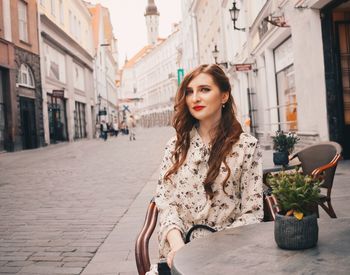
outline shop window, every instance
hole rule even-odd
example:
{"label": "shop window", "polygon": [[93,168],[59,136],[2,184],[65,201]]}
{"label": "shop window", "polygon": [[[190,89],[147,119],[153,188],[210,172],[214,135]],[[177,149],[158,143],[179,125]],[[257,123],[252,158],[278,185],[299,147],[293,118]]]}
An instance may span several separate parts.
{"label": "shop window", "polygon": [[22,64],[18,72],[17,80],[17,84],[19,84],[19,85],[31,88],[35,88],[34,78],[33,73],[29,66],[25,64]]}
{"label": "shop window", "polygon": [[64,141],[68,140],[67,128],[66,107],[66,103],[64,98],[53,97],[52,95],[48,94],[47,96],[48,102],[47,100],[48,109],[49,123],[49,127],[50,139],[52,143],[56,143],[58,141]]}
{"label": "shop window", "polygon": [[75,137],[76,139],[85,138],[86,136],[86,128],[85,109],[85,103],[75,102],[74,118],[75,124]]}
{"label": "shop window", "polygon": [[280,130],[287,131],[297,131],[297,101],[295,85],[295,78],[294,67],[293,62],[294,62],[292,46],[292,41],[291,36],[282,43],[274,50],[275,64],[276,75],[277,85],[277,107],[279,120],[278,122]]}
{"label": "shop window", "polygon": [[280,129],[286,131],[297,131],[297,101],[295,89],[295,85],[294,66],[292,65],[288,67],[277,73],[277,81],[278,97],[279,117]]}

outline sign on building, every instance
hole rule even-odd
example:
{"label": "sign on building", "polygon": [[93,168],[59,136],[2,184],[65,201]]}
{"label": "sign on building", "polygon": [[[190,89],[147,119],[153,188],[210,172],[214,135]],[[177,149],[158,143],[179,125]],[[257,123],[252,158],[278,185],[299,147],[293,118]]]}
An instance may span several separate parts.
{"label": "sign on building", "polygon": [[177,70],[178,85],[179,86],[184,77],[184,70],[185,69],[181,68]]}
{"label": "sign on building", "polygon": [[234,64],[233,66],[236,72],[237,71],[248,71],[252,70],[252,64],[248,63],[244,64]]}
{"label": "sign on building", "polygon": [[52,92],[52,96],[58,98],[64,98],[64,90],[53,90]]}

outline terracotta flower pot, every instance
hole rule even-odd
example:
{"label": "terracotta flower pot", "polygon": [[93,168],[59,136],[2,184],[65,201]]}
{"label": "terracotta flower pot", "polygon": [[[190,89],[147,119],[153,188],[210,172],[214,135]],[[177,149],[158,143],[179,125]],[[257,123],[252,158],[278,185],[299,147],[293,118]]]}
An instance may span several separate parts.
{"label": "terracotta flower pot", "polygon": [[283,249],[296,250],[305,249],[310,248],[316,246],[318,239],[318,231],[317,216],[314,212],[312,215],[305,216],[300,221],[293,216],[287,216],[281,215],[277,213],[275,220],[274,232],[275,240],[278,246]]}

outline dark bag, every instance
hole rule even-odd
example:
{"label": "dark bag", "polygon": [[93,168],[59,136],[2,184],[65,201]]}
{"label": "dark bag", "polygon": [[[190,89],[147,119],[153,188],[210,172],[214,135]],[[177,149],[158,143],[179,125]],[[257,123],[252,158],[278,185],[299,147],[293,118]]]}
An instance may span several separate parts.
{"label": "dark bag", "polygon": [[193,231],[198,229],[200,228],[205,229],[213,233],[217,231],[213,228],[207,225],[201,224],[196,224],[192,226],[187,233],[185,238],[185,242],[186,244],[190,242],[191,240],[191,235]]}
{"label": "dark bag", "polygon": [[171,275],[171,272],[169,266],[167,264],[166,260],[164,261],[162,261],[158,263],[158,274],[161,275]]}
{"label": "dark bag", "polygon": [[[205,229],[213,233],[217,231],[213,228],[207,225],[201,224],[195,224],[190,228],[185,237],[185,244],[189,243],[191,240],[191,236],[193,232],[194,231],[200,228]],[[158,263],[158,271],[159,275],[171,275],[171,272],[169,266],[168,266],[166,261],[162,261]]]}

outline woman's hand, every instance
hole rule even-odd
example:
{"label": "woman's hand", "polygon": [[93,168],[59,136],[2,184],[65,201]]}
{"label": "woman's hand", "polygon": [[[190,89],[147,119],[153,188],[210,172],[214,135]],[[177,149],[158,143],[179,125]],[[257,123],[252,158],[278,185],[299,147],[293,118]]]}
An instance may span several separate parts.
{"label": "woman's hand", "polygon": [[174,258],[176,251],[177,251],[185,245],[181,235],[181,233],[178,229],[174,228],[175,229],[170,230],[167,236],[167,239],[170,245],[171,251],[168,253],[167,258],[167,263],[170,268],[172,267],[173,258]]}
{"label": "woman's hand", "polygon": [[170,268],[171,268],[173,263],[173,259],[177,251],[185,245],[183,243],[183,245],[178,247],[175,249],[173,249],[168,253],[167,258],[167,263]]}

